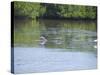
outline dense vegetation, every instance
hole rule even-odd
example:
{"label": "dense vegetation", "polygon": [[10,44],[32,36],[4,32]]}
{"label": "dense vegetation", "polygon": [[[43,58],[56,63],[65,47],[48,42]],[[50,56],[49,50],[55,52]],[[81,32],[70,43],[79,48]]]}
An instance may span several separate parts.
{"label": "dense vegetation", "polygon": [[70,18],[81,19],[79,18],[84,19],[96,19],[97,12],[97,8],[94,6],[89,6],[75,5],[69,5],[63,4],[65,5],[60,4],[56,4],[42,3],[38,3],[24,2],[14,2],[14,13],[15,17],[28,17],[33,19],[40,18]]}

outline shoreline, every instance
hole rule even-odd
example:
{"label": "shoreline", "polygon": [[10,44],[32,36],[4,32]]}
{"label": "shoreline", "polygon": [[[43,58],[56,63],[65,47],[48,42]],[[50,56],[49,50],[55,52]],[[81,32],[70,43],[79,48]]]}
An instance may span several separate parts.
{"label": "shoreline", "polygon": [[97,21],[97,17],[96,19],[84,18],[73,18],[75,17],[71,18],[48,18],[50,17],[46,18],[48,17],[44,18],[38,18],[34,19],[29,17],[23,16],[16,16],[15,15],[14,20],[67,20],[71,21],[69,20],[78,21],[76,20],[80,21],[84,20],[85,21]]}

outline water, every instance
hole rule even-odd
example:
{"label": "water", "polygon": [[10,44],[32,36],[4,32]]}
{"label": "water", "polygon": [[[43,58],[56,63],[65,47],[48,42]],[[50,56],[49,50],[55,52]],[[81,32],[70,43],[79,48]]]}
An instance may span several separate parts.
{"label": "water", "polygon": [[20,73],[39,72],[43,72],[60,71],[77,70],[92,69],[96,69],[97,65],[97,49],[95,48],[97,43],[96,40],[97,40],[96,23],[97,22],[89,21],[77,20],[79,21],[73,20],[75,21],[67,20],[37,20],[39,21],[33,20],[20,20],[22,21],[16,20],[14,26],[14,62],[15,69],[14,67],[15,73]]}

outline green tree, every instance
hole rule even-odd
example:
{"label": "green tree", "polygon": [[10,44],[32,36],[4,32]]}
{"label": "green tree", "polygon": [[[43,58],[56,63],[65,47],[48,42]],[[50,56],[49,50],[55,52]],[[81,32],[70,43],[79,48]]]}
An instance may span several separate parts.
{"label": "green tree", "polygon": [[20,2],[16,1],[15,3],[14,1],[14,14],[15,16],[28,17],[33,19],[40,18],[72,18],[87,19],[85,18],[92,19],[96,19],[97,12],[97,8],[94,6],[89,6],[75,5],[71,5],[63,4],[65,5],[60,4],[56,4],[44,3],[39,3],[25,2]]}

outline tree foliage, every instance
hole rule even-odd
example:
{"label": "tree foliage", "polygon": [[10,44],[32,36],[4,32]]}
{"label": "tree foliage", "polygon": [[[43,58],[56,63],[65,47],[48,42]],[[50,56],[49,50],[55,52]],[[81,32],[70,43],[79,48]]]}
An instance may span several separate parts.
{"label": "tree foliage", "polygon": [[29,17],[34,19],[37,18],[77,18],[81,19],[80,18],[84,19],[87,18],[92,19],[96,19],[97,12],[97,8],[94,6],[89,6],[75,5],[69,5],[63,4],[65,5],[61,4],[55,4],[43,3],[39,3],[25,2],[14,2],[14,15],[17,16],[24,16]]}

